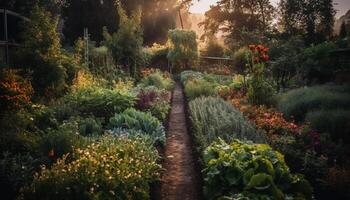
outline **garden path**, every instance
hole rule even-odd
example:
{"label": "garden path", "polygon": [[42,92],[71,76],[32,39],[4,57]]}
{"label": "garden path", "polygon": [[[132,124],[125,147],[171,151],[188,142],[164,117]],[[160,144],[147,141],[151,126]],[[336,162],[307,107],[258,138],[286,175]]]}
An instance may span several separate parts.
{"label": "garden path", "polygon": [[161,185],[162,200],[195,200],[200,199],[199,175],[200,172],[196,169],[195,159],[194,159],[190,137],[187,130],[185,110],[185,106],[183,90],[180,83],[177,83],[174,90],[173,94],[172,107],[169,119],[169,124],[166,143],[164,167],[166,170],[162,178],[162,187]]}

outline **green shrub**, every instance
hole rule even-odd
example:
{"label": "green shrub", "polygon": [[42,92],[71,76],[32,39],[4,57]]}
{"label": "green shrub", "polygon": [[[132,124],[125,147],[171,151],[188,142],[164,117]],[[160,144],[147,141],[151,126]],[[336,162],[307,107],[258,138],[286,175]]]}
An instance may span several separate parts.
{"label": "green shrub", "polygon": [[172,64],[173,67],[175,72],[193,67],[198,59],[198,46],[196,38],[197,37],[195,32],[190,30],[174,29],[176,30],[171,30],[168,32],[168,36],[170,45],[167,57]]}
{"label": "green shrub", "polygon": [[79,124],[75,121],[68,121],[60,125],[57,130],[51,130],[45,135],[41,139],[39,143],[41,153],[47,158],[52,161],[63,156],[64,154],[73,152],[74,148],[82,147],[86,145],[86,141],[83,137],[79,135]]}
{"label": "green shrub", "polygon": [[102,135],[103,133],[103,131],[101,121],[92,117],[87,117],[89,118],[81,119],[78,121],[79,125],[79,131],[80,135],[87,136],[95,136]]}
{"label": "green shrub", "polygon": [[212,96],[216,95],[215,85],[205,80],[201,79],[192,79],[194,80],[189,80],[185,83],[184,88],[185,94],[188,99],[189,100],[193,100],[198,97],[202,96],[206,97],[208,96]]}
{"label": "green shrub", "polygon": [[334,76],[336,71],[339,70],[336,65],[334,67],[334,62],[331,57],[330,51],[337,49],[336,45],[332,42],[325,42],[318,45],[306,48],[302,54],[302,60],[304,61],[301,66],[300,70],[304,77],[308,82],[318,82],[323,83],[332,80]]}
{"label": "green shrub", "polygon": [[88,116],[94,115],[95,117],[99,117],[103,118],[108,119],[115,114],[123,111],[128,108],[133,106],[135,102],[136,98],[133,94],[121,94],[119,91],[101,88],[90,88],[92,89],[80,90],[65,97],[65,103],[71,104],[70,106],[83,114],[83,115]]}
{"label": "green shrub", "polygon": [[167,117],[171,107],[169,102],[163,101],[156,103],[151,106],[150,111],[151,114],[162,122],[164,122]]}
{"label": "green shrub", "polygon": [[315,86],[313,87],[296,89],[288,92],[282,95],[279,100],[278,105],[279,110],[283,112],[285,116],[290,118],[293,117],[298,121],[303,121],[305,117],[308,112],[317,110],[326,109],[345,109],[350,108],[350,94],[345,93],[349,90],[344,86]]}
{"label": "green shrub", "polygon": [[143,78],[140,82],[140,83],[142,87],[153,86],[157,87],[159,89],[171,90],[173,87],[174,83],[172,79],[159,71],[156,72]]}
{"label": "green shrub", "polygon": [[261,134],[256,132],[255,127],[248,122],[246,120],[242,114],[231,105],[220,98],[215,98],[211,97],[205,98],[201,97],[194,100],[189,103],[189,110],[190,116],[192,123],[194,136],[201,148],[205,148],[208,146],[219,137],[229,142],[235,139],[242,139],[251,140],[255,142],[264,142],[265,140]]}
{"label": "green shrub", "polygon": [[341,139],[348,144],[350,144],[350,112],[349,108],[348,110],[334,109],[336,110],[321,110],[308,112],[306,116],[305,121],[310,122],[312,128],[313,128],[321,132],[325,132],[329,133],[334,140],[338,140]]}
{"label": "green shrub", "polygon": [[251,52],[247,47],[243,47],[236,51],[233,56],[234,62],[233,69],[234,67],[233,71],[237,72],[237,73],[245,76],[246,75],[247,63],[251,62],[250,61],[249,59],[250,59]]}
{"label": "green shrub", "polygon": [[165,142],[165,131],[163,126],[159,120],[151,115],[150,113],[146,113],[139,111],[136,110],[132,108],[133,109],[128,109],[123,112],[124,113],[118,114],[117,114],[109,120],[109,125],[110,129],[124,129],[129,130],[129,129],[143,132],[145,135],[149,135],[155,143],[159,142],[162,144],[166,143]]}
{"label": "green shrub", "polygon": [[204,177],[205,193],[206,199],[290,199],[312,199],[312,189],[309,183],[300,175],[295,175],[290,173],[289,169],[284,160],[283,155],[273,150],[268,145],[262,144],[248,144],[235,140],[229,145],[222,140],[214,143],[205,150],[204,156],[205,167],[203,171]]}
{"label": "green shrub", "polygon": [[22,194],[23,199],[47,200],[46,199],[58,200],[61,199],[97,199],[138,200],[145,200],[150,199],[150,188],[149,184],[159,179],[160,175],[160,165],[156,164],[159,157],[155,148],[141,139],[133,140],[122,138],[115,138],[108,136],[90,145],[85,149],[76,149],[72,156],[75,159],[71,162],[67,161],[67,154],[57,161],[51,168],[43,167],[40,173],[35,175],[34,180],[30,187],[26,188]]}
{"label": "green shrub", "polygon": [[247,92],[248,100],[249,102],[256,105],[270,105],[274,103],[275,91],[274,89],[267,81],[263,80],[259,80],[255,77],[253,77],[250,81],[248,89],[248,94]]}
{"label": "green shrub", "polygon": [[15,155],[15,154],[4,153],[1,157],[0,162],[0,185],[1,189],[0,194],[3,199],[15,199],[19,192],[22,187],[30,185],[33,179],[34,172],[38,168],[40,164],[39,160],[34,158],[28,154],[19,154]]}
{"label": "green shrub", "polygon": [[203,78],[203,74],[200,72],[193,71],[189,70],[185,70],[187,71],[183,71],[180,75],[180,79],[183,84],[187,83],[186,82],[186,81],[194,79],[201,79]]}

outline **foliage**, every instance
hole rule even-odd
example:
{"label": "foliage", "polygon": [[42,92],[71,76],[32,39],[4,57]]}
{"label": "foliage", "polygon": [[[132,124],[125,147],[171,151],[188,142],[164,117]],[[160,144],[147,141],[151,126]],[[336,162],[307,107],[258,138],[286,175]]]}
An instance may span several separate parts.
{"label": "foliage", "polygon": [[147,143],[140,140],[133,140],[122,138],[114,138],[108,136],[88,146],[84,149],[75,149],[72,157],[75,159],[71,162],[68,161],[68,154],[64,156],[60,159],[50,168],[43,166],[40,173],[37,173],[31,186],[27,188],[23,194],[25,199],[100,199],[139,199],[150,199],[149,194],[149,184],[160,177],[159,173],[160,167],[157,163],[158,156],[156,150]]}
{"label": "foliage", "polygon": [[123,111],[128,108],[133,106],[135,102],[136,98],[133,94],[121,94],[119,91],[96,87],[91,89],[80,90],[74,93],[67,95],[64,99],[64,101],[84,115],[88,116],[92,114],[96,117],[99,117],[107,119],[115,114]]}
{"label": "foliage", "polygon": [[31,99],[30,97],[33,92],[33,89],[29,80],[20,76],[18,70],[11,69],[7,68],[5,68],[0,70],[0,109],[3,111],[13,109],[19,109],[26,105],[30,104],[31,103]]}
{"label": "foliage", "polygon": [[1,195],[3,199],[15,199],[19,192],[21,188],[28,185],[32,182],[33,176],[35,171],[39,166],[40,161],[34,158],[28,154],[20,154],[16,155],[7,153],[3,153],[0,159],[0,179]]}
{"label": "foliage", "polygon": [[188,70],[184,70],[186,71],[181,72],[180,77],[181,82],[184,84],[187,84],[185,83],[189,80],[196,79],[201,79],[203,78],[203,74],[200,72]]}
{"label": "foliage", "polygon": [[177,73],[180,69],[188,69],[190,68],[194,65],[198,58],[198,45],[196,39],[196,32],[192,31],[176,29],[174,30],[169,31],[168,35],[170,44],[168,55],[168,59],[172,62],[173,68]]}
{"label": "foliage", "polygon": [[269,135],[277,135],[279,136],[283,134],[290,134],[297,135],[300,129],[295,123],[289,122],[284,118],[283,114],[271,108],[270,109],[265,106],[256,106],[249,104],[245,98],[238,96],[231,96],[230,102],[231,102],[233,106],[242,112],[244,116],[248,118],[252,122],[260,129],[265,131]]}
{"label": "foliage", "polygon": [[293,36],[300,35],[304,37],[307,44],[317,43],[326,39],[330,39],[333,33],[334,17],[336,13],[333,2],[333,0],[326,0],[322,1],[312,0],[302,0],[298,1],[290,0],[284,0],[279,3],[279,8],[281,15],[280,23],[284,29],[285,34],[289,36]]}
{"label": "foliage", "polygon": [[310,83],[314,82],[323,83],[327,82],[332,80],[337,69],[334,65],[334,62],[331,57],[330,51],[336,49],[336,45],[332,42],[325,42],[318,45],[307,48],[303,51],[302,58],[305,61],[301,64],[301,68],[300,70],[305,79]]}
{"label": "foliage", "polygon": [[225,50],[223,46],[219,43],[217,39],[213,37],[208,40],[205,47],[201,53],[201,55],[212,57],[223,57],[224,55],[224,50]]}
{"label": "foliage", "polygon": [[326,109],[346,109],[350,107],[349,100],[350,98],[347,86],[329,86],[326,85],[322,86],[316,86],[296,89],[288,92],[282,95],[278,103],[278,109],[283,112],[285,116],[289,118],[294,118],[297,122],[303,121],[307,113],[311,111]]}
{"label": "foliage", "polygon": [[304,49],[304,43],[301,38],[297,37],[293,37],[286,41],[281,42],[277,42],[276,44],[271,45],[270,49],[271,63],[270,70],[271,68],[273,77],[277,84],[277,90],[284,89],[292,86],[291,82],[297,75],[299,66],[301,66],[302,59],[301,58],[301,53]]}
{"label": "foliage", "polygon": [[128,18],[126,11],[118,3],[117,7],[119,18],[119,28],[117,32],[112,35],[109,34],[107,28],[104,28],[103,32],[105,39],[105,43],[112,53],[113,56],[116,61],[116,65],[121,65],[127,68],[129,73],[134,76],[136,75],[136,71],[138,66],[142,65],[144,61],[142,50],[143,38],[142,39],[141,17],[141,10],[139,9],[133,12],[132,16]]}
{"label": "foliage", "polygon": [[341,199],[346,199],[350,198],[350,193],[348,189],[350,186],[350,173],[349,169],[338,167],[333,167],[331,168],[330,168],[326,177],[327,177],[326,181],[325,182],[326,186],[325,186],[329,192],[334,198]]}
{"label": "foliage", "polygon": [[239,111],[223,100],[219,98],[208,97],[206,98],[202,97],[194,100],[189,103],[189,110],[190,118],[192,122],[193,132],[195,139],[199,144],[202,149],[206,148],[208,146],[219,137],[224,139],[225,141],[230,142],[234,139],[251,140],[255,142],[264,142],[265,140],[264,136],[255,131],[255,127],[248,122],[246,120]]}
{"label": "foliage", "polygon": [[117,114],[109,120],[109,125],[110,129],[117,129],[119,128],[129,130],[129,129],[139,131],[146,135],[149,135],[152,139],[154,143],[158,143],[165,144],[165,131],[163,126],[159,120],[151,115],[150,113],[146,113],[139,111],[134,110],[136,109],[130,108],[121,113],[122,114]]}
{"label": "foliage", "polygon": [[174,83],[170,76],[168,74],[160,72],[161,71],[156,71],[156,72],[149,75],[145,77],[140,81],[140,85],[144,87],[150,86],[154,86],[158,88],[159,89],[171,90],[173,87]]}
{"label": "foliage", "polygon": [[229,199],[239,196],[243,199],[286,199],[290,198],[305,199],[312,199],[312,186],[300,175],[291,174],[288,167],[285,162],[282,154],[273,150],[268,145],[262,144],[247,144],[236,140],[229,144],[225,143],[224,141],[220,140],[207,148],[204,154],[205,169],[203,170],[205,183],[205,192],[207,199],[219,199],[225,196]]}
{"label": "foliage", "polygon": [[86,142],[83,137],[79,135],[79,124],[75,121],[68,121],[60,125],[57,130],[52,130],[42,137],[39,142],[41,152],[44,157],[48,159],[52,162],[59,158],[68,153],[72,153],[75,148],[80,148],[85,146]]}
{"label": "foliage", "polygon": [[251,55],[251,51],[246,47],[242,47],[235,52],[233,56],[234,62],[234,71],[235,71],[239,74],[243,75],[244,77],[247,76],[246,65],[250,62],[249,55]]}
{"label": "foliage", "polygon": [[194,79],[186,82],[185,86],[184,84],[184,89],[186,96],[188,99],[189,100],[193,100],[201,96],[207,97],[208,96],[216,96],[215,85],[205,80],[201,79]]}
{"label": "foliage", "polygon": [[252,52],[249,63],[247,64],[248,72],[252,77],[249,83],[248,90],[248,99],[251,103],[259,105],[266,104],[272,104],[274,95],[274,90],[270,84],[266,80],[264,76],[265,70],[265,62],[269,61],[269,57],[267,54],[269,49],[261,45],[250,45],[249,47]]}
{"label": "foliage", "polygon": [[350,110],[336,109],[332,110],[317,110],[309,112],[307,114],[305,118],[305,121],[310,123],[310,126],[315,129],[321,132],[325,132],[330,134],[333,140],[336,141],[342,140],[348,144],[350,144],[350,123],[349,125],[350,117]]}
{"label": "foliage", "polygon": [[168,91],[155,89],[151,87],[148,88],[142,89],[141,89],[138,94],[137,98],[137,102],[135,107],[143,111],[150,111],[152,115],[158,119],[163,122],[166,118],[170,109],[170,94]]}
{"label": "foliage", "polygon": [[274,9],[270,1],[263,0],[261,1],[249,1],[229,0],[231,1],[223,0],[219,0],[217,4],[211,7],[210,10],[205,13],[206,20],[201,23],[204,28],[205,32],[204,36],[210,37],[216,33],[220,30],[226,33],[226,38],[229,39],[234,40],[234,42],[245,42],[244,32],[252,33],[255,32],[259,32],[259,36],[263,33],[267,33],[271,29],[270,24],[272,24]]}
{"label": "foliage", "polygon": [[33,78],[32,83],[37,95],[44,95],[48,97],[59,95],[66,89],[66,79],[67,77],[66,70],[62,65],[62,59],[63,55],[61,51],[60,39],[57,31],[58,19],[54,17],[47,11],[40,7],[35,6],[32,11],[30,17],[29,17],[31,21],[25,23],[24,30],[22,34],[23,46],[19,52],[21,65],[33,71]]}

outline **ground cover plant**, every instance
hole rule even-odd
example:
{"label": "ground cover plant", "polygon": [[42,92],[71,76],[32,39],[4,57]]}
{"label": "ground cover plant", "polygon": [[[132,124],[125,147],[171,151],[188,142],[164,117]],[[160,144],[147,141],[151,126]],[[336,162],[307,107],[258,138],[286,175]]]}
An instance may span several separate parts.
{"label": "ground cover plant", "polygon": [[158,179],[160,167],[157,163],[158,155],[154,147],[141,139],[133,140],[125,138],[116,138],[112,136],[105,136],[83,149],[77,148],[70,154],[66,154],[61,158],[50,168],[42,167],[40,172],[35,174],[33,182],[29,187],[24,190],[22,195],[24,199],[74,199],[78,198],[89,199],[96,199],[100,198],[107,199],[149,199],[149,183]]}
{"label": "ground cover plant", "polygon": [[288,167],[285,162],[282,154],[273,150],[272,148],[265,144],[258,144],[246,143],[235,140],[230,143],[221,140],[215,142],[205,150],[203,157],[205,163],[205,167],[203,171],[205,184],[205,194],[207,199],[258,199],[284,199],[289,198],[308,199],[312,199],[312,187],[301,175],[291,174]]}

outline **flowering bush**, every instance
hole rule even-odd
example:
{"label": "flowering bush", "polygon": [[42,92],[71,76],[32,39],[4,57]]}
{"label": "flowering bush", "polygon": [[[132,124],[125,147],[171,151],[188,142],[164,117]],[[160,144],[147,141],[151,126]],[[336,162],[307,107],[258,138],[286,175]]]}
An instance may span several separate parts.
{"label": "flowering bush", "polygon": [[18,109],[22,107],[27,104],[31,103],[30,95],[33,93],[33,89],[29,80],[24,78],[19,75],[19,71],[12,69],[6,68],[1,70],[0,75],[0,109],[4,110],[11,109]]}
{"label": "flowering bush", "polygon": [[[36,173],[33,182],[30,187],[26,188],[22,194],[24,199],[33,199],[38,200],[43,199],[97,199],[138,200],[150,199],[149,195],[150,183],[159,179],[161,166],[157,164],[158,156],[156,149],[141,139],[132,140],[124,138],[115,138],[107,136],[99,141],[90,145],[85,149],[76,149],[72,155],[67,154],[60,159],[50,168],[43,166],[40,173]],[[69,163],[70,158],[74,160]]]}
{"label": "flowering bush", "polygon": [[250,120],[256,124],[258,128],[264,130],[267,134],[272,135],[280,135],[284,133],[298,134],[301,128],[292,122],[288,122],[284,117],[283,114],[272,109],[270,109],[265,106],[258,106],[252,105],[248,103],[246,97],[241,95],[243,94],[239,93],[230,100],[233,105],[237,108]]}
{"label": "flowering bush", "polygon": [[270,84],[266,80],[264,76],[265,70],[265,63],[269,60],[268,53],[269,49],[261,45],[250,45],[249,48],[252,53],[246,56],[251,56],[250,60],[247,64],[248,72],[252,77],[251,81],[249,82],[248,93],[248,99],[251,103],[260,105],[263,104],[270,104],[274,95],[274,91]]}

